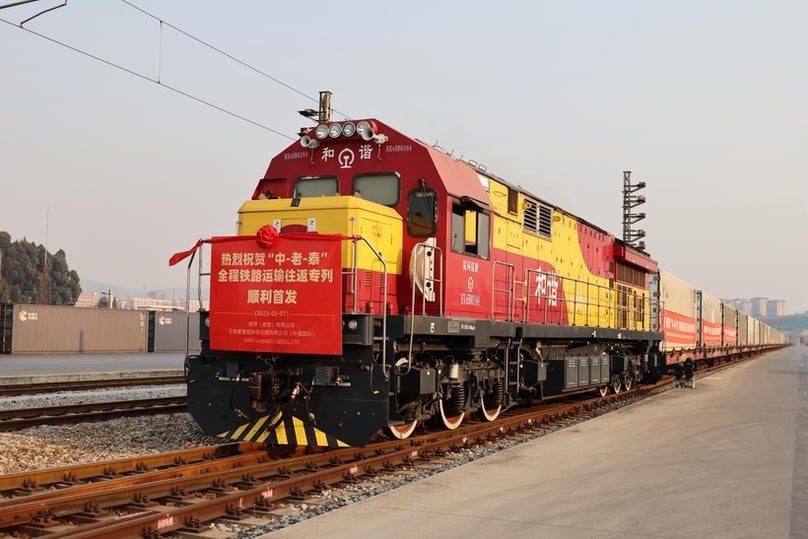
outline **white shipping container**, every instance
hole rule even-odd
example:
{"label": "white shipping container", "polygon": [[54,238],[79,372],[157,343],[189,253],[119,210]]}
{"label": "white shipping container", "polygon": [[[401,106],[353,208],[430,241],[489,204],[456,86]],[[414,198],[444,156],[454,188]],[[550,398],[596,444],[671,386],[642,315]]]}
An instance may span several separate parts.
{"label": "white shipping container", "polygon": [[695,348],[697,344],[698,330],[696,316],[696,290],[692,285],[664,270],[660,270],[659,298],[661,309],[660,322],[661,328],[665,335],[665,339],[662,344],[663,350],[673,350]]}

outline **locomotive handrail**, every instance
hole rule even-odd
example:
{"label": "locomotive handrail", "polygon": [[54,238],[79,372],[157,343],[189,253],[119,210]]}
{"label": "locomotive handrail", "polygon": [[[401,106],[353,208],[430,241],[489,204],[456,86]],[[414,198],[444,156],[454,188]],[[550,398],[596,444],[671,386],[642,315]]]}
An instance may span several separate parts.
{"label": "locomotive handrail", "polygon": [[[351,259],[350,264],[350,270],[344,273],[350,276],[348,294],[352,294],[353,298],[352,312],[358,312],[358,258],[358,254],[355,241],[351,241],[351,251],[350,255]],[[350,233],[351,237],[355,237],[355,231],[356,217],[352,215],[349,219],[350,223]]]}
{"label": "locomotive handrail", "polygon": [[[382,264],[383,271],[382,300],[382,371],[386,379],[389,375],[386,364],[387,340],[387,320],[388,284],[388,271],[387,264],[382,253],[376,249],[368,239],[360,235],[352,235],[351,240],[354,247],[357,240],[362,240],[368,247]],[[352,270],[356,275],[357,269],[355,266],[357,260],[352,260]]]}
{"label": "locomotive handrail", "polygon": [[199,252],[197,274],[197,298],[199,306],[199,311],[202,311],[204,307],[202,289],[202,278],[212,273],[203,271],[203,256],[204,243],[200,242],[199,248],[190,253],[186,275],[185,311],[186,315],[185,344],[185,355],[188,356],[190,352],[190,295],[191,273],[192,267],[197,251]]}
{"label": "locomotive handrail", "polygon": [[[515,268],[514,264],[494,260],[493,269],[492,267],[491,318],[495,318],[497,292],[506,294],[506,321],[512,321],[514,317],[514,298]],[[497,266],[501,266],[505,268],[505,282],[508,288],[496,288],[496,282]]]}
{"label": "locomotive handrail", "polygon": [[[524,307],[524,318],[526,322],[531,322],[530,317],[530,300],[532,296],[540,300],[550,298],[550,294],[540,295],[538,284],[540,277],[552,277],[560,279],[563,287],[563,278],[552,272],[543,272],[536,269],[529,268],[525,270],[526,293],[525,295],[526,299]],[[562,316],[559,309],[555,309],[558,313],[559,319],[557,322],[552,320],[548,321],[549,308],[545,307],[544,312],[544,319],[541,323],[548,324],[546,323],[559,324],[562,322]],[[531,282],[530,275],[535,273],[537,286],[533,294],[531,294]],[[573,300],[573,312],[574,314],[577,298],[577,291]],[[573,324],[574,326],[574,317]]]}
{"label": "locomotive handrail", "polygon": [[442,288],[443,280],[443,252],[441,248],[435,245],[424,242],[419,242],[413,246],[412,253],[413,268],[412,275],[412,290],[410,314],[409,348],[407,353],[408,363],[408,370],[412,364],[412,351],[414,346],[416,289],[421,288],[422,296],[421,314],[426,314],[426,296],[424,292],[424,287],[426,284],[426,276],[423,283],[419,281],[417,264],[419,253],[423,252],[423,258],[425,266],[428,249],[432,252],[434,257],[439,260],[433,261],[439,270],[439,279],[431,278],[433,284],[437,283],[439,288],[437,291],[433,286],[433,293],[437,294],[438,298],[439,306],[438,316],[443,316],[443,292]]}
{"label": "locomotive handrail", "polygon": [[[617,292],[607,286],[577,279],[565,278],[553,272],[546,272],[531,268],[525,270],[525,280],[526,292],[522,318],[527,322],[550,324],[563,324],[563,311],[555,305],[550,304],[550,300],[558,302],[557,289],[572,284],[572,299],[565,298],[564,302],[572,305],[568,323],[573,326],[581,324],[597,327],[609,327],[613,324],[619,329],[637,329],[644,330],[651,326],[653,319],[652,298],[643,297],[641,306],[636,302],[639,297],[635,291],[625,292],[626,305],[618,305],[615,321],[611,296]],[[531,298],[535,298],[539,301],[548,300],[544,310],[544,321],[531,320]],[[556,279],[558,284],[549,287],[545,292],[541,292],[538,281],[548,282],[551,278]],[[531,292],[531,285],[534,280],[537,284]],[[536,277],[532,282],[530,274],[534,274]]]}

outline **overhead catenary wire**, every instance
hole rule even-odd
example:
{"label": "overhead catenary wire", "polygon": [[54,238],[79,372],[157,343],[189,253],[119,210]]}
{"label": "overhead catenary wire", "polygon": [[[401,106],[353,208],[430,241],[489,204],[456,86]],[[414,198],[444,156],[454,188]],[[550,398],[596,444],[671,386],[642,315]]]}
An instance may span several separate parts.
{"label": "overhead catenary wire", "polygon": [[[162,64],[162,30],[164,25],[226,57],[227,58],[300,95],[316,102],[317,100],[298,89],[272,76],[191,34],[161,19],[126,0],[122,0],[123,3],[158,21],[160,25],[160,55],[160,70],[156,79],[65,42],[23,26],[30,18],[20,23],[16,23],[7,19],[0,17],[0,21],[35,36],[141,79],[154,83],[175,93],[272,133],[289,140],[294,140],[298,137],[289,135],[271,127],[179,88],[163,82],[161,74]],[[19,5],[19,2],[2,6],[4,8]],[[336,111],[346,117],[343,113]]]}
{"label": "overhead catenary wire", "polygon": [[[53,6],[45,9],[35,14],[20,22],[20,26],[22,26],[28,22],[40,16],[55,10],[67,6],[67,0],[64,0],[62,4]],[[1,6],[0,9],[3,9],[26,3],[28,3],[33,0],[24,0],[26,1],[19,2],[15,4],[12,4]]]}
{"label": "overhead catenary wire", "polygon": [[102,63],[120,70],[134,76],[153,83],[199,103],[266,130],[272,133],[290,140],[295,140],[296,137],[294,137],[242,115],[180,89],[118,64],[41,33],[35,31],[18,25],[13,22],[0,17],[0,22],[2,22],[58,45]]}
{"label": "overhead catenary wire", "polygon": [[[319,103],[319,98],[311,96],[287,83],[273,76],[217,47],[186,31],[164,20],[127,0],[121,0],[121,2],[127,5],[158,22],[161,26],[164,25],[194,41],[206,47],[252,71],[315,103]],[[346,114],[332,108],[333,111],[346,118],[350,117]]]}

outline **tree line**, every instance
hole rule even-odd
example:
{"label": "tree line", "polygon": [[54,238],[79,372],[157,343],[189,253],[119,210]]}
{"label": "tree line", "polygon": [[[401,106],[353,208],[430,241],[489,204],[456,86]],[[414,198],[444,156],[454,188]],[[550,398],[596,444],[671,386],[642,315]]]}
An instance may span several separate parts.
{"label": "tree line", "polygon": [[54,253],[47,252],[46,247],[24,239],[13,241],[8,232],[0,231],[0,303],[18,303],[63,305],[74,306],[81,292],[80,279],[77,272],[69,268],[64,251],[60,249]]}

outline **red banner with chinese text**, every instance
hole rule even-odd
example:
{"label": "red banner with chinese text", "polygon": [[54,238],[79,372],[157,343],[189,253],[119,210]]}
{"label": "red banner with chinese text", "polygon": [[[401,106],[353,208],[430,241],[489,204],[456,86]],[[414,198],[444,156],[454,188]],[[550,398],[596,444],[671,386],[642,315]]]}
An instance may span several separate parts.
{"label": "red banner with chinese text", "polygon": [[705,346],[720,346],[722,343],[722,325],[720,322],[714,323],[703,319],[702,324],[702,344]]}
{"label": "red banner with chinese text", "polygon": [[683,348],[694,348],[697,343],[697,334],[696,319],[670,310],[662,309],[661,313],[665,344],[667,350]]}
{"label": "red banner with chinese text", "polygon": [[254,237],[212,238],[211,245],[210,343],[212,349],[272,353],[324,354],[337,355],[342,353],[341,282],[341,237],[307,234],[304,240],[299,234],[288,238],[278,235],[267,248],[261,247]]}
{"label": "red banner with chinese text", "polygon": [[737,332],[735,326],[723,325],[724,336],[723,343],[725,345],[736,345],[737,341]]}

